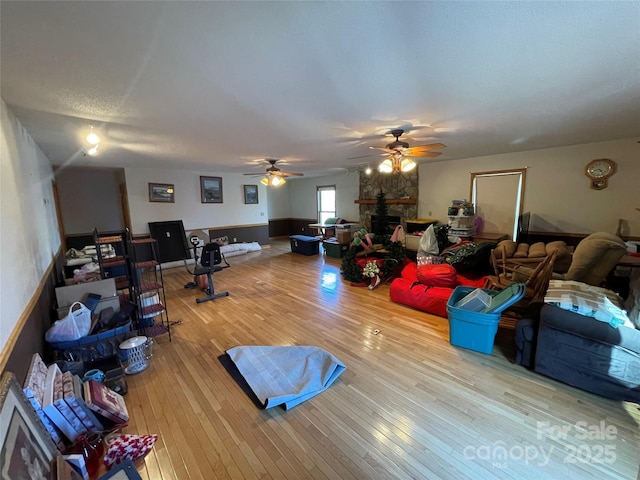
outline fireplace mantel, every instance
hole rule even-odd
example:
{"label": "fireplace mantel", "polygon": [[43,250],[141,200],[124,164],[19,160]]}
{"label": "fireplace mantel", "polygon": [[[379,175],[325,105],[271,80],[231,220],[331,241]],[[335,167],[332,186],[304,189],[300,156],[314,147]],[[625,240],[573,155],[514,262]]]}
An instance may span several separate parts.
{"label": "fireplace mantel", "polygon": [[[385,199],[385,204],[397,204],[416,205],[416,198],[409,198],[407,199]],[[377,199],[363,199],[361,200],[359,199],[354,201],[354,203],[362,205],[371,205],[377,203]]]}

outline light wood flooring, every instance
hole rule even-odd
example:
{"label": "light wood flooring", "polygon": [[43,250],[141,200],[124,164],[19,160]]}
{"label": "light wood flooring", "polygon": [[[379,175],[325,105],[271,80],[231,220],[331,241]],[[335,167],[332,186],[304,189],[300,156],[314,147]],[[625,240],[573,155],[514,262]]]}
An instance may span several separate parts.
{"label": "light wood flooring", "polygon": [[[144,479],[513,479],[634,479],[638,477],[640,412],[638,405],[607,400],[552,380],[514,364],[513,329],[500,328],[492,356],[450,346],[447,320],[390,302],[388,284],[372,290],[350,286],[340,275],[340,258],[292,254],[287,240],[274,240],[268,249],[227,259],[232,266],[214,275],[216,291],[229,291],[231,296],[200,304],[194,301],[202,292],[182,288],[192,278],[182,267],[164,271],[170,320],[182,322],[173,327],[171,343],[166,335],[157,337],[149,369],[128,378],[128,393],[125,397],[131,418],[126,433],[159,433],[155,449],[136,466]],[[348,368],[328,390],[287,412],[279,407],[259,410],[217,358],[236,345],[316,345],[334,353]]]}

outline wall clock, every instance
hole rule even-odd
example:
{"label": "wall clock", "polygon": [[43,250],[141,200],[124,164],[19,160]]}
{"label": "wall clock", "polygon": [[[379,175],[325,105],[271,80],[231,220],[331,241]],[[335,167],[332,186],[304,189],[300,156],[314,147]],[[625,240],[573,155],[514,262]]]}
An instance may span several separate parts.
{"label": "wall clock", "polygon": [[607,178],[615,172],[616,163],[609,159],[597,159],[589,162],[585,168],[585,175],[590,178],[590,188],[597,190],[601,190],[607,187]]}

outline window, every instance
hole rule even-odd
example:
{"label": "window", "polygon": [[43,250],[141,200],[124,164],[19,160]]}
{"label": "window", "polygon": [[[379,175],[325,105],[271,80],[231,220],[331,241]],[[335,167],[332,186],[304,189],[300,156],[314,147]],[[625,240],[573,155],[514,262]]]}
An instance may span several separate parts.
{"label": "window", "polygon": [[318,186],[317,191],[318,222],[321,224],[325,223],[326,219],[333,217],[336,217],[336,207],[335,194],[336,190],[335,186]]}

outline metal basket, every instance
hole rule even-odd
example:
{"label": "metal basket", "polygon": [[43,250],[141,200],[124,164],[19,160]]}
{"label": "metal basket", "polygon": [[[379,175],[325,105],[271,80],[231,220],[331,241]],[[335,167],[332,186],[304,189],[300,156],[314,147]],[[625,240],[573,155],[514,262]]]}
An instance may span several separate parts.
{"label": "metal basket", "polygon": [[121,343],[118,347],[126,354],[127,364],[124,370],[126,374],[136,374],[141,372],[149,366],[152,353],[153,340],[144,336],[135,336]]}

